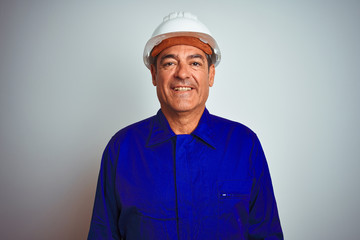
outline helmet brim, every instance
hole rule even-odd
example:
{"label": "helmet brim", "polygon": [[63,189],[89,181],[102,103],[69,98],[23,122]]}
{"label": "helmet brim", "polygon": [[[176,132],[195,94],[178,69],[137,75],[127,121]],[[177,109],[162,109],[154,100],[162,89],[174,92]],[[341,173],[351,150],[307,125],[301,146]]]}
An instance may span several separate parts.
{"label": "helmet brim", "polygon": [[215,66],[216,67],[219,63],[221,58],[221,54],[218,46],[214,38],[213,38],[209,35],[205,33],[195,32],[171,32],[169,33],[161,34],[153,37],[146,43],[143,54],[143,59],[144,63],[148,69],[150,69],[153,62],[153,58],[151,57],[151,53],[154,47],[160,44],[163,40],[175,37],[184,37],[188,36],[191,37],[195,37],[199,39],[203,42],[209,45],[213,50],[213,54],[211,55],[212,61]]}

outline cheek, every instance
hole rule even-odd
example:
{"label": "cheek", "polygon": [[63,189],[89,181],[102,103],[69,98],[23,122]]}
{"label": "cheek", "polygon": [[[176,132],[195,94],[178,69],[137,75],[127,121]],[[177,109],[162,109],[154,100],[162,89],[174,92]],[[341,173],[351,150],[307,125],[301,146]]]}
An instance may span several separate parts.
{"label": "cheek", "polygon": [[168,85],[170,77],[170,74],[162,71],[160,71],[157,75],[157,85],[165,86]]}
{"label": "cheek", "polygon": [[162,79],[163,78],[158,78],[157,81],[157,85],[156,85],[158,96],[159,94],[162,95],[166,95],[168,90],[167,82]]}
{"label": "cheek", "polygon": [[201,87],[207,89],[212,86],[212,82],[210,81],[211,79],[210,80],[209,75],[204,73],[204,75],[203,73],[200,77],[199,75],[200,78],[197,79],[201,79],[201,83],[200,81],[199,85],[203,86]]}

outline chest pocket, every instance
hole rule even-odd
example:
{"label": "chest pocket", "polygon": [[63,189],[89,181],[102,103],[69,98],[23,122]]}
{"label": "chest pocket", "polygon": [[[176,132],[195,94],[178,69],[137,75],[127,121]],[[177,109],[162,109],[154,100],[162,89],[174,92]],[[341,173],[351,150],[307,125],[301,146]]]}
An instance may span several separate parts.
{"label": "chest pocket", "polygon": [[[249,213],[250,196],[252,184],[252,182],[249,178],[249,180],[230,180],[218,181],[217,185],[218,203],[218,231],[223,233],[226,232],[229,236],[227,239],[234,239],[230,236],[240,236],[244,234],[248,231]],[[242,237],[235,239],[243,239]],[[227,238],[220,238],[225,239]]]}

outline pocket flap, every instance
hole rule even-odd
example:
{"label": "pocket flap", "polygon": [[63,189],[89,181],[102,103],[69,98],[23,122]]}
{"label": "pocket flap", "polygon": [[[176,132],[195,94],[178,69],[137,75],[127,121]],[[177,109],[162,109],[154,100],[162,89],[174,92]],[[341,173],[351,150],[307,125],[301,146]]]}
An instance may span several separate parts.
{"label": "pocket flap", "polygon": [[218,191],[218,197],[221,198],[238,198],[249,197],[251,191],[251,187],[252,181],[250,180],[221,180],[223,181],[218,181],[217,187]]}

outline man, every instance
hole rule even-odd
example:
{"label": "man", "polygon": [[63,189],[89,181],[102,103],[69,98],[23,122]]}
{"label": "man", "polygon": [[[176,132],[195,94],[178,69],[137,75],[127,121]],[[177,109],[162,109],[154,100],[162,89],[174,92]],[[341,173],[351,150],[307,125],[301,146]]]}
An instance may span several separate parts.
{"label": "man", "polygon": [[198,239],[202,240],[215,239],[283,239],[282,233],[268,167],[259,140],[251,130],[241,124],[211,115],[205,107],[210,87],[214,84],[215,66],[220,62],[220,52],[218,46],[206,27],[190,13],[171,13],[156,30],[144,49],[144,62],[151,72],[153,84],[156,88],[161,108],[156,115],[122,129],[112,138],[104,151],[96,194],[92,219],[88,239],[179,239]]}

